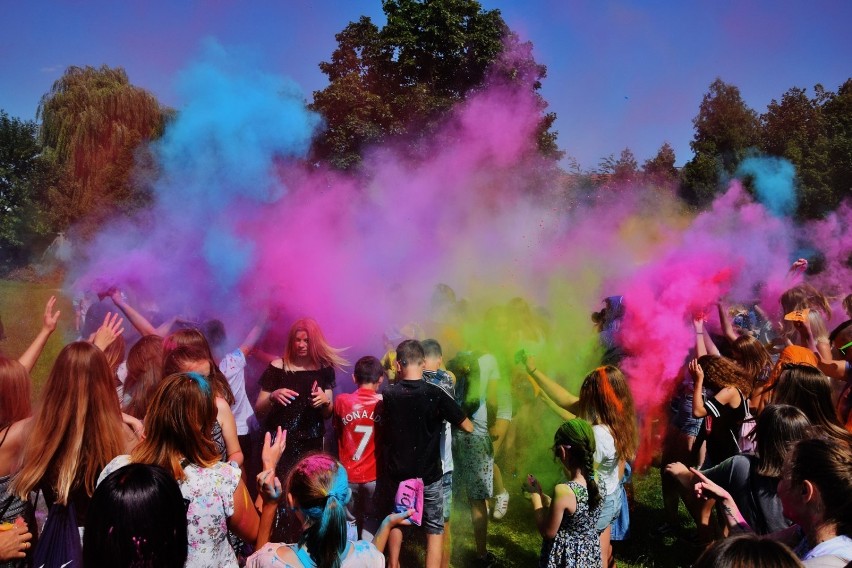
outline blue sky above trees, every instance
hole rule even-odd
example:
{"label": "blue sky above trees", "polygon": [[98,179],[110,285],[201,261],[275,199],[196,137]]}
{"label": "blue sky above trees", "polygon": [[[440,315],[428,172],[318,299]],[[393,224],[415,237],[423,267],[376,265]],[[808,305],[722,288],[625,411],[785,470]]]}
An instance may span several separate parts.
{"label": "blue sky above trees", "polygon": [[[835,1],[669,2],[581,2],[558,0],[483,0],[484,9],[499,8],[510,27],[535,45],[535,58],[549,68],[541,93],[556,113],[560,147],[578,160],[584,169],[594,168],[602,158],[629,146],[640,162],[653,156],[664,140],[673,144],[679,166],[691,157],[692,120],[710,83],[717,77],[738,86],[746,102],[759,113],[792,86],[811,88],[818,82],[833,91],[852,74],[852,36],[847,29],[852,17],[852,3]],[[381,26],[384,18],[379,0],[251,1],[187,1],[153,0],[132,3],[33,0],[5,3],[0,30],[0,108],[23,119],[33,119],[39,99],[69,65],[123,66],[134,84],[151,90],[163,103],[179,109],[182,103],[174,87],[178,73],[200,50],[203,39],[213,37],[226,47],[246,48],[267,71],[291,77],[308,97],[327,83],[317,64],[328,59],[336,44],[334,34],[361,15],[369,15]]]}

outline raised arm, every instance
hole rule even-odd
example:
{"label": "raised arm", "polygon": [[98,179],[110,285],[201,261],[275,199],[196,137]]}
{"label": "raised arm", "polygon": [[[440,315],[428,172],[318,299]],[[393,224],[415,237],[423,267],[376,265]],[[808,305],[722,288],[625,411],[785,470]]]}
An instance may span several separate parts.
{"label": "raised arm", "polygon": [[[114,304],[121,310],[131,323],[139,332],[142,336],[149,335],[165,335],[173,324],[174,320],[170,320],[165,324],[159,328],[155,328],[147,319],[124,300],[119,290],[116,289],[111,292],[110,296]],[[161,329],[167,326],[167,329]]]}
{"label": "raised arm", "polygon": [[827,357],[824,349],[820,349],[813,335],[810,323],[806,317],[804,321],[794,323],[794,324],[800,336],[806,344],[806,347],[816,355],[817,361],[817,365],[820,371],[830,378],[840,380],[846,380],[846,360],[834,360],[830,353]]}
{"label": "raised arm", "polygon": [[717,306],[718,314],[723,333],[727,339],[733,343],[738,337],[734,330],[726,309],[724,305],[720,302],[716,304]]}
{"label": "raised arm", "polygon": [[19,357],[18,361],[25,367],[28,372],[32,371],[49,338],[56,328],[61,311],[52,312],[56,302],[55,296],[51,296],[47,302],[44,310],[42,327],[36,337],[23,354]]}
{"label": "raised arm", "polygon": [[104,321],[97,331],[90,336],[89,341],[103,351],[119,336],[124,332],[123,324],[124,320],[116,313],[107,312]]}
{"label": "raised arm", "polygon": [[240,346],[240,348],[245,356],[247,356],[252,353],[256,344],[261,337],[266,320],[266,315],[265,313],[261,315],[258,321],[249,332]]}
{"label": "raised arm", "polygon": [[693,401],[693,416],[696,418],[703,418],[708,414],[704,403],[703,394],[703,384],[704,374],[703,370],[699,364],[697,359],[693,359],[689,364],[689,372],[692,374],[694,382]]}
{"label": "raised arm", "polygon": [[282,486],[280,481],[275,475],[275,470],[286,445],[286,439],[287,431],[278,427],[274,442],[269,431],[265,434],[262,452],[262,466],[263,470],[257,477],[258,494],[263,502],[255,544],[255,549],[258,550],[268,542],[275,519],[278,502],[282,496]]}
{"label": "raised arm", "polygon": [[708,343],[707,339],[708,335],[704,327],[704,322],[703,315],[700,315],[693,317],[693,326],[695,334],[695,338],[696,358],[711,354],[715,350],[718,355],[718,350],[711,340]]}
{"label": "raised arm", "polygon": [[575,415],[557,404],[542,390],[539,395],[542,401],[556,414],[564,421],[570,420],[576,417]]}
{"label": "raised arm", "polygon": [[577,402],[579,398],[553,380],[537,368],[535,360],[532,356],[527,356],[524,362],[525,367],[528,374],[547,395],[554,402],[562,408],[567,409]]}

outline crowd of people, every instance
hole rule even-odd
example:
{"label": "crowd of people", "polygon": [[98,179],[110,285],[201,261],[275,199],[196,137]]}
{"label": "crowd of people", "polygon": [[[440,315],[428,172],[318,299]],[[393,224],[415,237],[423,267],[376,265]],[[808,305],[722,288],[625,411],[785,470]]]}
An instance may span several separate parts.
{"label": "crowd of people", "polygon": [[[0,567],[55,566],[199,567],[224,566],[323,568],[400,566],[402,549],[418,539],[424,541],[426,567],[450,567],[454,511],[468,515],[475,549],[463,566],[499,566],[499,560],[488,550],[488,522],[505,517],[511,496],[504,479],[518,473],[524,429],[539,410],[547,407],[561,425],[546,434],[559,471],[544,488],[551,461],[539,461],[534,472],[522,471],[523,492],[512,491],[542,539],[539,567],[615,567],[614,541],[626,539],[631,522],[627,484],[642,441],[637,423],[649,423],[646,408],[637,415],[628,377],[618,365],[629,354],[619,345],[619,331],[629,298],[610,297],[592,318],[600,337],[601,364],[589,370],[575,394],[561,379],[558,362],[538,355],[549,340],[546,318],[518,297],[485,313],[488,338],[463,333],[453,324],[465,311],[447,286],[438,286],[433,322],[388,331],[385,353],[365,354],[351,364],[310,317],[294,320],[277,354],[258,347],[269,326],[262,316],[238,346],[228,346],[223,324],[216,320],[190,322],[171,317],[153,326],[154,317],[114,288],[103,292],[98,303],[76,302],[79,338],[59,351],[36,404],[31,401],[31,371],[61,319],[53,297],[46,303],[39,335],[18,359],[0,358]],[[756,303],[691,313],[695,342],[667,403],[659,461],[667,522],[656,528],[657,536],[684,532],[677,513],[681,500],[695,520],[701,555],[694,566],[845,566],[852,561],[852,482],[852,295],[841,302],[848,318],[828,332],[839,306],[809,284],[795,284],[779,300],[783,318],[776,322]],[[249,360],[259,361],[263,370],[251,378]],[[40,507],[49,511],[41,528],[35,513]],[[258,393],[253,404],[249,395],[256,379]]]}

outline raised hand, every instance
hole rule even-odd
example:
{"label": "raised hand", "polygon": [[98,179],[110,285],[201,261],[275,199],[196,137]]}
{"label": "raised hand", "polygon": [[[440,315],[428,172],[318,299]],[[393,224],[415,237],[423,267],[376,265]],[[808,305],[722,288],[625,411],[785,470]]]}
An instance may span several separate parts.
{"label": "raised hand", "polygon": [[266,432],[264,438],[264,442],[262,450],[262,466],[264,470],[275,469],[286,447],[287,430],[283,430],[279,425],[273,442],[271,432]]}
{"label": "raised hand", "polygon": [[688,368],[696,383],[703,382],[704,376],[704,372],[702,368],[699,364],[697,358],[690,361]]}
{"label": "raised hand", "polygon": [[51,296],[47,302],[43,317],[43,328],[44,330],[52,333],[56,328],[61,312],[57,310],[54,314],[53,309],[56,302],[55,296]]}
{"label": "raised hand", "polygon": [[118,313],[112,313],[108,312],[105,317],[101,326],[93,335],[91,339],[92,343],[103,351],[119,336],[123,333],[124,329],[122,326],[124,321]]}

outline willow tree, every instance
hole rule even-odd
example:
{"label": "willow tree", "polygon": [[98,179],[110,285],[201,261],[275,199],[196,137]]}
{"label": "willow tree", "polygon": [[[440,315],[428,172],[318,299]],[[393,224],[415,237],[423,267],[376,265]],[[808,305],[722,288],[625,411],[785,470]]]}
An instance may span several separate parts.
{"label": "willow tree", "polygon": [[133,206],[140,198],[132,183],[134,154],[141,144],[160,135],[164,124],[164,111],[155,97],[147,91],[131,84],[124,69],[105,66],[99,68],[70,66],[39,103],[38,116],[41,120],[41,141],[46,151],[62,170],[61,180],[50,192],[52,214],[61,228],[82,219],[94,222],[115,211]]}

